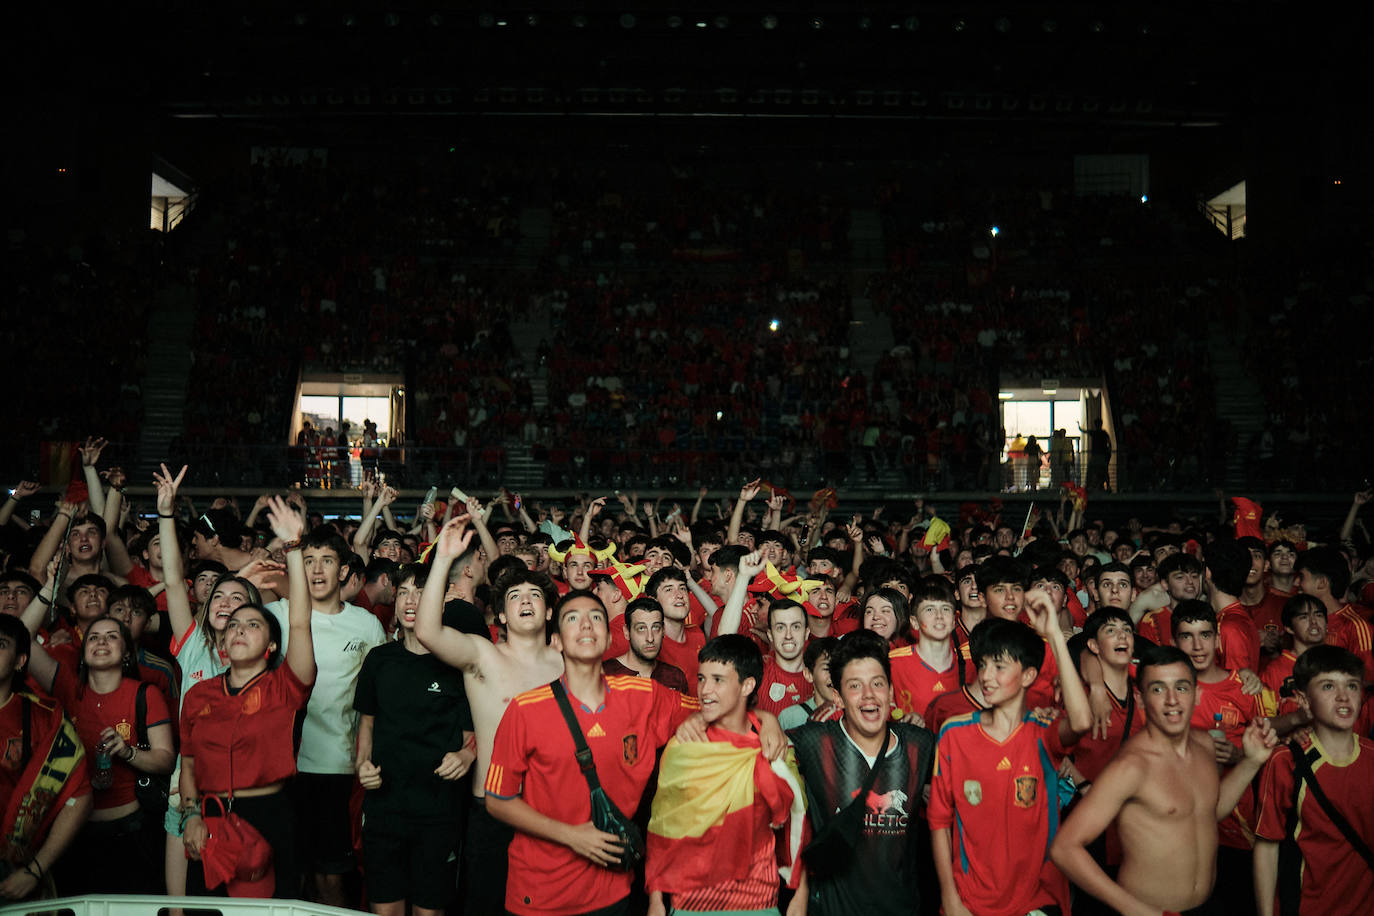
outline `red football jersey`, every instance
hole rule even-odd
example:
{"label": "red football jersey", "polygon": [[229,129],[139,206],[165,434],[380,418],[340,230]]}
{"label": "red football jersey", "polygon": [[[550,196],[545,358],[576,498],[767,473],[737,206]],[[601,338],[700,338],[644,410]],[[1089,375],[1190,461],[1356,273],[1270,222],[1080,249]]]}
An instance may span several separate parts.
{"label": "red football jersey", "polygon": [[658,659],[682,670],[687,679],[688,693],[695,698],[697,692],[698,658],[699,653],[707,641],[704,632],[699,628],[687,628],[684,632],[684,640],[679,642],[664,634]]}
{"label": "red football jersey", "polygon": [[813,692],[813,685],[807,679],[804,671],[788,672],[778,665],[772,654],[765,657],[762,680],[757,691],[757,708],[776,715],[784,709],[810,699]]}
{"label": "red football jersey", "polygon": [[[228,693],[226,676],[216,677],[193,685],[184,697],[181,720],[183,756],[193,757],[197,788],[203,792],[223,793],[235,789],[265,786],[290,777],[297,773],[292,738],[297,713],[305,707],[310,695],[310,687],[303,685],[287,663],[259,674],[235,694]],[[231,753],[234,786],[230,786]]]}
{"label": "red football jersey", "polygon": [[1217,646],[1218,664],[1230,670],[1248,669],[1257,673],[1260,659],[1260,640],[1258,630],[1250,615],[1243,606],[1236,602],[1222,609],[1217,616],[1218,642]]}
{"label": "red football jersey", "polygon": [[923,713],[925,727],[938,735],[944,723],[954,717],[985,708],[977,688],[972,688],[967,684],[958,689],[940,695],[934,698]]}
{"label": "red football jersey", "polygon": [[960,686],[960,661],[956,655],[952,658],[951,664],[942,671],[936,671],[921,657],[915,645],[892,649],[889,655],[892,672],[893,699],[895,705],[905,715],[913,712],[923,713],[935,698]]}
{"label": "red football jersey", "polygon": [[[101,733],[111,726],[127,744],[137,743],[136,726],[136,703],[138,690],[143,682],[130,678],[123,678],[116,690],[105,694],[96,693],[90,686],[79,681],[74,670],[60,664],[54,677],[53,697],[60,702],[85,746],[91,772],[95,771],[95,748],[102,742]],[[123,760],[111,760],[113,781],[110,788],[93,793],[94,806],[98,810],[119,807],[135,800],[135,783],[139,774]],[[146,692],[146,727],[171,724],[168,703],[161,691],[150,685]]]}
{"label": "red football jersey", "polygon": [[[486,795],[501,798],[520,797],[541,813],[567,824],[583,824],[591,818],[590,798],[575,756],[575,745],[551,688],[547,685],[516,696],[504,714],[497,731],[485,785]],[[605,700],[601,707],[592,711],[570,695],[569,700],[594,759],[598,779],[612,802],[628,816],[637,809],[656,762],[655,751],[663,746],[686,717],[700,708],[698,702],[645,678],[615,676],[605,678]],[[510,845],[506,908],[517,914],[575,914],[606,907],[629,895],[633,873],[603,869],[563,845],[517,831]]]}
{"label": "red football jersey", "polygon": [[[1081,771],[1086,779],[1094,781],[1118,751],[1126,738],[1139,732],[1145,725],[1144,709],[1134,702],[1133,692],[1124,703],[1108,690],[1113,707],[1107,736],[1103,738],[1094,737],[1091,730],[1076,743],[1071,750],[1075,766]],[[1129,684],[1127,690],[1134,690]]]}
{"label": "red football jersey", "polygon": [[[1254,718],[1273,715],[1275,711],[1275,695],[1266,688],[1260,695],[1248,695],[1244,693],[1238,673],[1231,670],[1222,681],[1207,683],[1199,681],[1197,687],[1197,700],[1191,723],[1194,728],[1210,730],[1216,727],[1216,715],[1221,714],[1220,728],[1232,744],[1240,746],[1246,726]],[[1219,843],[1227,847],[1245,849],[1253,847],[1254,801],[1253,791],[1247,788],[1234,812],[1218,824]]]}
{"label": "red football jersey", "polygon": [[[1305,785],[1297,795],[1298,825],[1295,834],[1303,861],[1300,911],[1333,916],[1354,916],[1367,913],[1374,896],[1374,874],[1332,822]],[[1374,800],[1369,787],[1374,784],[1374,743],[1357,735],[1356,755],[1345,761],[1334,761],[1313,735],[1305,749],[1312,773],[1330,801],[1368,845],[1374,846]],[[1292,754],[1288,745],[1277,748],[1261,773],[1256,835],[1275,842],[1285,840],[1287,820],[1294,803],[1295,774]]]}
{"label": "red football jersey", "polygon": [[1156,610],[1143,616],[1136,626],[1135,630],[1136,634],[1158,645],[1173,646],[1171,627],[1172,609],[1165,607]]}
{"label": "red football jersey", "polygon": [[1374,631],[1369,623],[1363,619],[1352,605],[1347,604],[1334,614],[1328,616],[1328,626],[1327,643],[1345,648],[1357,655],[1364,662],[1366,683],[1374,682]]}
{"label": "red football jersey", "polygon": [[993,740],[979,723],[982,711],[950,719],[940,729],[927,819],[932,830],[949,828],[952,835],[952,865],[956,887],[965,906],[981,916],[1020,916],[1048,904],[1068,910],[1067,882],[1049,860],[1049,846],[1059,826],[1058,778],[1054,760],[1063,754],[1056,723],[1046,724],[1030,715],[1003,741]]}

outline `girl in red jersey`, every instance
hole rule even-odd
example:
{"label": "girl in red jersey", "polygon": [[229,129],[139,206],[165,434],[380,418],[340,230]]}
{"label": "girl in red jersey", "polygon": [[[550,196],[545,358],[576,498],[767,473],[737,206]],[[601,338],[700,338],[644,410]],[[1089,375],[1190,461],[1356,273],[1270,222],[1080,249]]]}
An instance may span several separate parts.
{"label": "girl in red jersey", "polygon": [[[180,781],[184,843],[191,862],[187,877],[187,892],[194,895],[207,893],[201,858],[209,832],[200,807],[202,795],[218,795],[237,814],[258,829],[274,852],[274,884],[246,889],[253,896],[295,897],[300,879],[295,858],[295,822],[292,804],[283,789],[296,770],[292,738],[295,716],[306,703],[317,673],[311,631],[311,603],[300,545],[305,520],[281,499],[273,496],[268,517],[274,533],[284,542],[289,576],[289,639],[284,641],[276,616],[256,605],[245,604],[235,609],[225,629],[229,669],[221,676],[197,684],[188,691],[182,705],[182,765]],[[203,813],[217,818],[220,806],[211,803]],[[282,644],[287,646],[283,665]]]}

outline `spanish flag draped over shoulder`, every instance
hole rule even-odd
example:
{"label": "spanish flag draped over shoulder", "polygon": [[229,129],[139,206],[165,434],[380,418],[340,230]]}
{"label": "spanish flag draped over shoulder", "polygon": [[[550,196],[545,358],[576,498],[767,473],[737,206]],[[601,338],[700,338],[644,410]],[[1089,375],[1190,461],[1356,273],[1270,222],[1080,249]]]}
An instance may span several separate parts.
{"label": "spanish flag draped over shoulder", "polygon": [[746,877],[753,858],[753,809],[756,799],[766,806],[770,824],[777,830],[775,847],[781,875],[789,887],[795,888],[803,872],[799,855],[806,840],[805,794],[790,750],[784,759],[770,762],[761,755],[757,734],[740,734],[713,727],[708,732],[711,741],[682,743],[672,738],[662,756],[659,779],[648,828],[645,886],[647,890],[675,893]]}

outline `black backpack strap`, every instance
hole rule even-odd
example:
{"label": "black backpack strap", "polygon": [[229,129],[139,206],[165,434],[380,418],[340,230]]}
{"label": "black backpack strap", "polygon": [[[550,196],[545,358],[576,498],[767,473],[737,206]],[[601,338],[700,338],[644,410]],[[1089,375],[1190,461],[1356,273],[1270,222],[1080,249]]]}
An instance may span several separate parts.
{"label": "black backpack strap", "polygon": [[1120,746],[1124,746],[1130,734],[1135,709],[1134,698],[1134,691],[1128,682],[1127,689],[1128,698],[1126,703],[1125,720],[1122,738]]}
{"label": "black backpack strap", "polygon": [[577,721],[560,678],[550,684],[553,695],[557,702],[574,741],[577,761],[590,789],[594,791],[601,788],[590,748]]}
{"label": "black backpack strap", "polygon": [[1317,780],[1306,755],[1295,755],[1295,772],[1308,787],[1309,793],[1314,796],[1320,806],[1332,823],[1360,856],[1370,870],[1374,873],[1374,853],[1359,835],[1345,817],[1332,803]]}
{"label": "black backpack strap", "polygon": [[31,724],[32,714],[30,698],[26,694],[20,693],[21,707],[21,761],[18,769],[21,774],[26,768],[32,757],[32,745]]}
{"label": "black backpack strap", "polygon": [[143,750],[150,749],[147,733],[147,707],[146,694],[150,684],[146,682],[141,682],[136,693],[135,711],[136,715],[135,730],[139,748]]}

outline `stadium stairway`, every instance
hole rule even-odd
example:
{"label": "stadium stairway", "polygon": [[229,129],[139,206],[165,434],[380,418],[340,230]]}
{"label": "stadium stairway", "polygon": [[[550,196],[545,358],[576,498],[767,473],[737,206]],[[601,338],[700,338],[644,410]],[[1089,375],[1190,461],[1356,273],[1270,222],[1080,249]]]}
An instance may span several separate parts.
{"label": "stadium stairway", "polygon": [[1266,415],[1265,401],[1258,382],[1246,368],[1234,338],[1234,330],[1216,318],[1209,323],[1207,345],[1215,382],[1214,392],[1217,420],[1229,423],[1233,444],[1227,450],[1225,473],[1225,487],[1233,492],[1243,489],[1247,480],[1246,465],[1250,455],[1250,443],[1262,429]]}
{"label": "stadium stairway", "polygon": [[194,289],[178,283],[171,283],[159,290],[149,313],[147,331],[148,355],[143,383],[144,418],[140,429],[136,480],[148,480],[168,451],[169,444],[183,433],[186,394],[193,361],[191,342],[197,314],[197,299]]}
{"label": "stadium stairway", "polygon": [[[522,311],[520,319],[511,323],[510,332],[516,351],[526,355],[526,365],[529,371],[533,410],[537,416],[542,414],[548,406],[548,376],[547,367],[537,362],[537,352],[541,341],[554,337],[547,307],[531,301],[528,308]],[[530,445],[522,441],[508,446],[505,474],[505,484],[517,491],[544,485],[545,463],[534,456]],[[524,210],[521,217],[522,235],[528,241],[529,236],[525,235],[526,215],[534,211]],[[544,243],[546,249],[548,239],[546,226]],[[549,211],[541,211],[547,216]]]}

